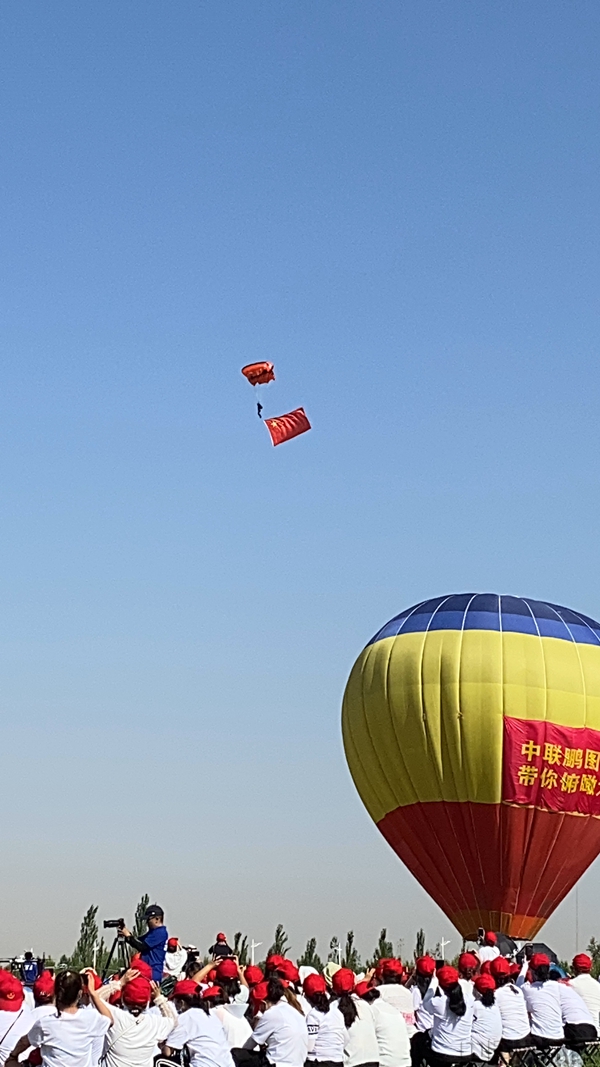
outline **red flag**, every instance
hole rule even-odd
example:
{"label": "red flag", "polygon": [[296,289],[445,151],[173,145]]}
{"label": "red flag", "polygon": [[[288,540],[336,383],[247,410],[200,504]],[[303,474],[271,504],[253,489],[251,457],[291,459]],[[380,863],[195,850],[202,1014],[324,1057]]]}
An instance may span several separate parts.
{"label": "red flag", "polygon": [[311,425],[303,408],[301,407],[291,412],[275,418],[265,419],[265,423],[270,433],[273,445],[276,446],[301,434],[311,429]]}

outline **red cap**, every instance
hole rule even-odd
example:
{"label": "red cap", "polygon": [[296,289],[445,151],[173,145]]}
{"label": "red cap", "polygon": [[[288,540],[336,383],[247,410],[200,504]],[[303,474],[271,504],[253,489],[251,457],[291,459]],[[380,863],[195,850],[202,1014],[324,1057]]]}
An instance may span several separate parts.
{"label": "red cap", "polygon": [[430,956],[426,955],[417,959],[415,965],[416,971],[419,975],[432,977],[435,972],[435,960]]}
{"label": "red cap", "polygon": [[35,999],[42,999],[46,1002],[52,1000],[54,993],[54,979],[50,972],[45,970],[33,983],[33,993]]}
{"label": "red cap", "polygon": [[121,996],[123,1003],[129,1007],[136,1007],[145,1008],[149,1004],[151,997],[151,986],[148,979],[141,977],[136,977],[129,982],[123,987]]}
{"label": "red cap", "polygon": [[514,964],[510,964],[510,973],[511,977],[515,977],[519,975],[521,971],[521,967],[516,963],[512,963]]}
{"label": "red cap", "polygon": [[12,1012],[19,1011],[22,1005],[24,997],[24,990],[20,981],[10,973],[0,969],[0,1010]]}
{"label": "red cap", "polygon": [[130,965],[130,968],[138,971],[140,976],[152,981],[152,968],[146,961],[142,960],[139,953],[132,958]]}
{"label": "red cap", "polygon": [[592,959],[587,953],[579,953],[572,959],[573,967],[578,970],[584,972],[590,972],[592,967]]}
{"label": "red cap", "polygon": [[535,953],[531,958],[530,965],[533,970],[546,966],[550,966],[550,960],[548,956],[544,953]]}
{"label": "red cap", "polygon": [[175,937],[173,937],[168,939],[167,943],[168,947],[173,948],[177,948],[178,944],[178,939]]}
{"label": "red cap", "polygon": [[327,988],[325,978],[320,974],[316,974],[310,973],[305,979],[303,985],[304,992],[309,996],[320,993],[326,993]]}
{"label": "red cap", "polygon": [[[511,966],[509,962],[505,957],[500,956],[491,961],[490,971],[491,975],[495,977],[509,975],[511,974]],[[521,971],[518,968],[518,973]]]}
{"label": "red cap", "polygon": [[459,980],[459,973],[454,967],[447,965],[443,965],[437,972],[437,976],[440,986],[443,990],[447,989],[457,984]]}
{"label": "red cap", "polygon": [[119,987],[110,995],[108,1003],[111,1005],[118,1005],[121,1001],[121,988]]}
{"label": "red cap", "polygon": [[212,968],[209,972],[207,976],[208,981],[212,983],[216,981],[217,976],[217,972],[216,968]]}
{"label": "red cap", "polygon": [[483,974],[491,974],[491,960],[486,960],[481,964],[480,973]]}
{"label": "red cap", "polygon": [[94,990],[98,990],[103,984],[101,976],[94,972],[86,972],[88,982],[88,986],[92,986]]}
{"label": "red cap", "polygon": [[254,986],[250,993],[250,998],[251,1005],[255,1014],[257,1013],[261,1005],[266,999],[268,992],[268,982],[262,982]]}
{"label": "red cap", "polygon": [[177,982],[175,985],[171,994],[171,998],[179,996],[195,996],[198,994],[199,988],[198,984],[194,981],[190,979],[186,979]]}
{"label": "red cap", "polygon": [[223,995],[223,991],[220,986],[216,985],[206,987],[202,992],[201,995],[203,999],[209,999],[218,997]]}
{"label": "red cap", "polygon": [[225,933],[221,932],[218,932],[216,936],[216,941],[219,942],[226,942],[226,937]]}
{"label": "red cap", "polygon": [[260,967],[253,965],[248,965],[245,969],[244,976],[249,986],[251,987],[263,981],[264,975]]}
{"label": "red cap", "polygon": [[404,974],[404,970],[401,959],[393,958],[384,961],[382,968],[382,972],[384,976],[388,975],[392,976]]}
{"label": "red cap", "polygon": [[364,997],[364,995],[370,991],[371,987],[369,981],[360,981],[355,987],[354,992],[360,997]]}
{"label": "red cap", "polygon": [[295,983],[299,982],[300,978],[298,969],[291,959],[284,958],[282,962],[276,967],[277,974],[287,981]]}
{"label": "red cap", "polygon": [[375,970],[376,976],[380,979],[383,975],[384,968],[387,962],[389,962],[389,958],[385,957],[381,957],[378,961]]}
{"label": "red cap", "polygon": [[234,959],[223,959],[218,965],[216,969],[216,974],[217,980],[233,979],[238,977],[238,966]]}
{"label": "red cap", "polygon": [[332,988],[334,993],[338,996],[343,994],[352,992],[355,985],[355,975],[349,968],[341,968],[332,975]]}
{"label": "red cap", "polygon": [[495,933],[491,931],[485,933],[484,940],[486,944],[494,946],[497,944],[497,937]]}
{"label": "red cap", "polygon": [[476,970],[479,966],[479,961],[475,954],[470,952],[464,952],[459,956],[458,967],[460,971],[469,970]]}
{"label": "red cap", "polygon": [[284,957],[278,954],[268,955],[265,965],[265,970],[268,972],[277,969],[284,961]]}
{"label": "red cap", "polygon": [[491,974],[480,974],[474,981],[474,986],[480,994],[491,990],[495,990],[496,986],[494,979]]}

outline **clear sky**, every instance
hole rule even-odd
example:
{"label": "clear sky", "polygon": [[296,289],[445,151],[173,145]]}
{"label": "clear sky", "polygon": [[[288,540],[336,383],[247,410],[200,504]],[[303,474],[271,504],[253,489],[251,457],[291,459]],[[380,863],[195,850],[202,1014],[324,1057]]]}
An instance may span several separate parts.
{"label": "clear sky", "polygon": [[[296,954],[313,933],[321,946],[353,927],[362,951],[371,951],[382,925],[410,948],[422,923],[431,945],[442,936],[459,939],[372,826],[347,772],[340,737],[340,703],[347,675],[362,646],[389,617],[424,597],[465,590],[507,592],[553,600],[600,617],[598,420],[600,8],[595,0],[286,0],[53,0],[52,4],[3,0],[0,10],[1,273],[0,374],[2,816],[3,922],[0,951],[71,949],[84,908],[98,902],[101,916],[127,916],[145,890],[164,905],[172,932],[207,947],[218,928],[269,941],[276,922],[284,922]],[[304,404],[314,430],[274,450],[238,369],[256,359],[273,360],[278,374],[265,399],[267,416]],[[579,948],[600,931],[598,866],[581,883]],[[573,894],[547,926],[546,935],[562,954],[576,948]]]}

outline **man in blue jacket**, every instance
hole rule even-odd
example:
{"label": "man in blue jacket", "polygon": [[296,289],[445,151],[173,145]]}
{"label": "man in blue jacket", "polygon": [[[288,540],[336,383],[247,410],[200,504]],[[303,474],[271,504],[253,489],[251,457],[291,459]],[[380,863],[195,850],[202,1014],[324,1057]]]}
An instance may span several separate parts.
{"label": "man in blue jacket", "polygon": [[147,907],[144,917],[148,926],[148,932],[139,938],[134,935],[124,926],[119,931],[120,935],[140,954],[141,959],[151,967],[153,980],[160,983],[163,977],[164,962],[168,937],[168,932],[164,922],[164,912],[156,903]]}

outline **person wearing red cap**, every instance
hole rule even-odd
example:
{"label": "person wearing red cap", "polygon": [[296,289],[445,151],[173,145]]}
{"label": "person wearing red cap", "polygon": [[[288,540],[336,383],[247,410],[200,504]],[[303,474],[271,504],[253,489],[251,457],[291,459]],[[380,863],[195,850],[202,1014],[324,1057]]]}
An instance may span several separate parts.
{"label": "person wearing red cap", "polygon": [[27,1033],[32,1021],[32,1013],[25,1003],[23,986],[15,976],[4,970],[0,970],[0,1065],[4,1064],[12,1050],[22,1036]]}
{"label": "person wearing red cap", "polygon": [[586,1043],[597,1041],[598,1032],[591,1015],[584,1001],[574,989],[562,978],[562,972],[559,968],[550,966],[549,980],[558,986],[560,997],[563,1027],[566,1047],[579,1053]]}
{"label": "person wearing red cap", "polygon": [[342,1067],[346,1032],[343,1017],[335,1004],[331,1005],[327,992],[327,987],[324,977],[318,973],[311,973],[304,979],[303,992],[308,1008],[306,1018],[308,1033],[308,1061],[321,1067]]}
{"label": "person wearing red cap", "polygon": [[459,981],[465,997],[474,997],[474,981],[475,975],[479,967],[479,959],[473,952],[463,952],[459,957],[458,961]]}
{"label": "person wearing red cap", "polygon": [[[177,1024],[177,1015],[173,1007],[161,993],[158,985],[141,976],[136,970],[129,969],[119,981],[109,985],[120,986],[122,1006],[110,1005],[106,1002],[110,996],[110,986],[106,986],[96,989],[89,983],[90,998],[96,1010],[109,1021],[110,1027],[102,1061],[104,1067],[152,1067],[157,1044],[163,1043]],[[156,1014],[147,1010],[151,999],[159,1010]]]}
{"label": "person wearing red cap", "polygon": [[254,988],[255,986],[264,981],[264,974],[260,967],[253,965],[247,965],[244,969],[244,976],[246,983],[250,989]]}
{"label": "person wearing red cap", "polygon": [[381,998],[392,1006],[404,1017],[410,1039],[416,1030],[414,1009],[412,992],[404,985],[404,968],[400,959],[386,959],[381,969],[381,978],[377,980]]}
{"label": "person wearing red cap", "polygon": [[439,988],[434,991],[430,989],[424,999],[423,1006],[433,1017],[433,1024],[431,1034],[431,1046],[427,1058],[432,1067],[443,1067],[451,1063],[466,1063],[471,1057],[471,1034],[475,1000],[471,998],[466,999],[459,982],[459,972],[453,967],[444,965],[437,972]]}
{"label": "person wearing red cap", "polygon": [[[499,1050],[508,1052],[530,1045],[531,1041],[529,1018],[523,992],[514,983],[512,966],[506,958],[499,956],[490,963],[491,974],[496,984],[495,1000],[501,1015],[502,1029]],[[521,970],[517,965],[517,974]]]}
{"label": "person wearing red cap", "polygon": [[589,1011],[594,1024],[597,1028],[600,1024],[600,983],[591,975],[592,963],[591,957],[585,953],[580,953],[573,958],[572,965],[574,977],[570,979],[569,984],[581,996]]}
{"label": "person wearing red cap", "polygon": [[234,950],[228,945],[225,933],[223,932],[217,933],[215,943],[208,949],[214,961],[228,957],[234,957]]}
{"label": "person wearing red cap", "polygon": [[[529,967],[532,973],[533,982],[523,982],[521,986],[525,999],[530,1021],[532,1041],[538,1048],[545,1049],[563,1043],[564,1037],[561,1002],[558,984],[549,980],[550,960],[546,954],[534,953],[529,961]],[[522,980],[523,976],[519,976],[518,983]]]}
{"label": "person wearing red cap", "polygon": [[178,982],[170,996],[178,1012],[177,1025],[170,1035],[163,1049],[165,1056],[170,1057],[172,1050],[181,1050],[185,1047],[188,1051],[191,1067],[235,1067],[220,1020],[210,1010],[210,999],[199,996],[199,987],[190,978]]}
{"label": "person wearing red cap", "polygon": [[474,1058],[483,1062],[488,1062],[493,1058],[500,1043],[502,1034],[502,1021],[501,1014],[495,999],[495,982],[490,973],[478,976],[474,980],[474,998],[471,1046]]}
{"label": "person wearing red cap", "polygon": [[492,931],[487,931],[484,936],[476,951],[480,963],[491,961],[500,955],[500,951],[497,945],[497,935]]}
{"label": "person wearing red cap", "polygon": [[411,1056],[413,1067],[419,1067],[425,1057],[430,1045],[430,1034],[433,1024],[433,1017],[424,1005],[424,999],[430,988],[434,993],[438,986],[438,982],[435,974],[436,966],[434,958],[427,955],[417,959],[411,981],[411,989],[415,1014],[415,1032],[411,1038]]}
{"label": "person wearing red cap", "polygon": [[252,1037],[245,1043],[245,1049],[253,1050],[257,1044],[261,1047],[269,1064],[289,1067],[304,1067],[308,1052],[308,1031],[305,1017],[302,1011],[286,998],[286,990],[281,980],[273,976],[268,980],[263,1013],[257,1016]]}
{"label": "person wearing red cap", "polygon": [[26,1035],[21,1037],[5,1063],[11,1067],[16,1067],[19,1057],[30,1045],[40,1049],[44,1067],[88,1067],[92,1062],[92,1052],[95,1044],[101,1036],[105,1035],[109,1027],[109,1020],[93,1010],[79,1007],[79,1003],[84,987],[84,976],[78,972],[67,970],[57,972],[55,980],[55,1010],[43,1016],[38,1016]]}
{"label": "person wearing red cap", "polygon": [[170,937],[167,941],[166,950],[163,967],[163,977],[177,980],[183,976],[188,958],[187,950],[180,945],[178,938],[174,937]]}
{"label": "person wearing red cap", "polygon": [[344,1051],[344,1067],[360,1067],[360,1065],[376,1065],[379,1061],[379,1049],[372,1010],[364,1000],[353,994],[355,986],[355,975],[349,968],[341,968],[331,975],[332,991],[335,1001],[335,1005],[343,1017],[346,1033]]}
{"label": "person wearing red cap", "polygon": [[213,1008],[223,1027],[229,1048],[242,1048],[251,1033],[251,1027],[245,1017],[249,1001],[249,988],[243,970],[239,965],[236,958],[223,958],[216,968],[215,982],[223,992],[223,1004]]}
{"label": "person wearing red cap", "polygon": [[401,1013],[381,997],[381,987],[371,986],[366,982],[360,982],[355,989],[355,994],[368,1003],[372,1012],[379,1051],[379,1067],[410,1067],[411,1059],[411,1045],[406,1024]]}
{"label": "person wearing red cap", "polygon": [[[53,1010],[54,991],[54,977],[49,971],[44,970],[34,983],[32,989],[34,1000],[34,1008],[32,1014],[41,1008],[46,1009]],[[43,1011],[39,1014],[47,1014],[49,1011]]]}

